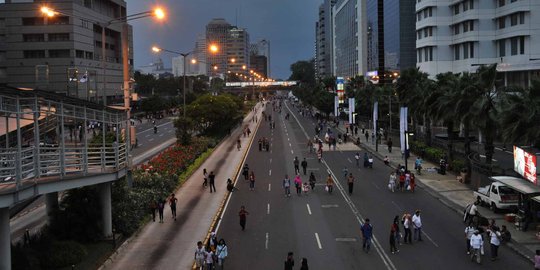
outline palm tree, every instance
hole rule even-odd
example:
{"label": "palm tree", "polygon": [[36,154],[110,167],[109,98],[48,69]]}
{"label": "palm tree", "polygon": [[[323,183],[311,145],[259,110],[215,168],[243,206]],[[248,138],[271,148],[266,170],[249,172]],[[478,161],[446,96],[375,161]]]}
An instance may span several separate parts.
{"label": "palm tree", "polygon": [[[455,102],[454,110],[455,114],[460,121],[463,126],[464,144],[464,149],[466,157],[469,157],[471,150],[470,143],[471,145],[470,134],[472,123],[472,115],[470,111],[475,101],[474,96],[476,90],[475,88],[475,84],[477,81],[477,74],[473,74],[466,72],[461,75],[459,82],[459,94]],[[471,172],[471,164],[469,158],[465,158],[465,165],[468,171]]]}
{"label": "palm tree", "polygon": [[508,94],[503,102],[502,107],[503,113],[501,114],[500,123],[502,130],[502,134],[505,142],[522,143],[540,148],[540,81],[534,80],[532,82],[532,86],[527,89],[518,88],[513,90],[513,94]]}
{"label": "palm tree", "polygon": [[443,121],[447,128],[447,156],[450,163],[453,161],[453,147],[455,138],[454,137],[455,111],[454,109],[456,102],[459,98],[460,94],[459,89],[460,86],[459,75],[449,72],[436,75],[438,90],[437,97],[432,104],[431,108],[435,119]]}
{"label": "palm tree", "polygon": [[494,151],[494,140],[496,135],[499,113],[497,102],[504,93],[501,88],[497,86],[497,75],[496,64],[488,66],[480,66],[477,71],[477,82],[475,85],[472,97],[474,101],[470,111],[472,123],[477,126],[485,137],[485,142],[484,147],[487,164],[491,164]]}

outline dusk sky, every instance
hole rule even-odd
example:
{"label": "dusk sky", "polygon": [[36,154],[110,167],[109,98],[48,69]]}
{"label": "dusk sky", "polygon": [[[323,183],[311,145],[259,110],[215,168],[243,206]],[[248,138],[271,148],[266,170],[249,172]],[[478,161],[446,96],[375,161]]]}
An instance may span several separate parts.
{"label": "dusk sky", "polygon": [[[155,44],[166,49],[182,52],[187,52],[192,50],[198,34],[204,34],[206,25],[212,18],[223,18],[233,25],[237,22],[239,27],[246,28],[250,35],[251,42],[263,39],[269,40],[271,47],[271,74],[273,78],[287,79],[290,75],[290,65],[296,61],[309,59],[314,56],[315,28],[315,23],[318,18],[318,6],[323,2],[316,0],[169,0],[158,1],[128,0],[128,14],[149,10],[153,5],[162,5],[168,9],[168,20],[164,23],[157,23],[150,19],[141,19],[130,22],[134,29],[134,38],[135,68],[151,63],[157,56],[151,52],[151,46]],[[171,67],[171,58],[175,55],[167,54],[160,54],[166,67]]]}

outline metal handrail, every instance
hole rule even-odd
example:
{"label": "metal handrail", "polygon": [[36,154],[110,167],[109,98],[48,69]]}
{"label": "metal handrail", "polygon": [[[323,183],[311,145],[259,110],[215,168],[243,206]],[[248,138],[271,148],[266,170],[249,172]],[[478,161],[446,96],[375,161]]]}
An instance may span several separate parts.
{"label": "metal handrail", "polygon": [[[110,173],[125,168],[127,164],[126,153],[126,143],[116,144],[117,143],[103,147],[88,146],[87,148],[81,147],[64,147],[62,150],[61,146],[55,147],[36,147],[32,146],[23,148],[19,156],[17,154],[18,148],[0,148],[0,184],[5,183],[15,183],[17,179],[26,180],[33,179],[35,180],[41,177],[50,177],[57,176],[61,179],[67,175],[85,175],[91,173]],[[40,162],[36,167],[36,158]]]}

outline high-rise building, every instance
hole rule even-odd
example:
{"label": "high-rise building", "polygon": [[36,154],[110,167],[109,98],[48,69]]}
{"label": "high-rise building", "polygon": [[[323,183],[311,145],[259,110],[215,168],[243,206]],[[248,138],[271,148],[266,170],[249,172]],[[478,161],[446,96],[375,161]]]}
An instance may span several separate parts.
{"label": "high-rise building", "polygon": [[226,72],[231,73],[244,73],[249,67],[249,53],[250,49],[249,42],[249,34],[245,29],[234,27],[229,30],[229,35],[227,40],[226,53],[227,68]]}
{"label": "high-rise building", "polygon": [[[6,0],[0,7],[0,83],[5,83],[18,87],[38,88],[66,94],[70,96],[100,101],[104,95],[110,99],[114,96],[122,96],[123,75],[121,33],[123,24],[110,24],[105,29],[106,38],[102,40],[102,25],[114,19],[126,16],[126,2],[117,0],[75,1],[76,0],[24,1]],[[60,12],[55,17],[45,17],[40,11],[41,6],[46,3],[51,8]],[[129,26],[128,33],[130,71],[133,67],[133,57],[132,30]],[[106,55],[102,56],[102,42],[105,42]],[[100,62],[104,56],[105,66]]]}
{"label": "high-rise building", "polygon": [[473,0],[456,1],[452,0],[438,1],[416,1],[416,45],[417,67],[434,77],[437,73],[451,72],[455,73],[466,72],[474,72],[481,65],[498,64],[497,69],[502,75],[505,85],[518,85],[525,86],[529,85],[531,79],[540,75],[540,44],[540,12],[540,1],[532,0],[499,0],[495,1]]}
{"label": "high-rise building", "polygon": [[191,65],[193,68],[194,73],[198,75],[207,75],[207,51],[208,49],[206,43],[206,36],[203,34],[197,35],[197,39],[195,44],[195,48],[192,54],[192,58],[190,59],[196,59],[195,64],[191,63]]}
{"label": "high-rise building", "polygon": [[263,55],[251,54],[250,55],[250,69],[252,70],[263,77],[266,78],[268,77],[267,64],[267,57]]}
{"label": "high-rise building", "polygon": [[316,76],[318,78],[323,78],[328,76],[332,76],[333,66],[333,43],[332,45],[333,37],[332,14],[333,10],[332,8],[335,4],[337,0],[325,0],[319,7],[319,19],[316,23],[316,52],[315,56]]}
{"label": "high-rise building", "polygon": [[206,56],[207,68],[207,74],[211,76],[215,76],[220,73],[227,69],[227,43],[229,40],[229,31],[233,28],[228,22],[221,18],[217,18],[208,23],[206,27],[206,44],[208,47],[213,45],[217,46],[218,50],[217,52],[208,52]]}
{"label": "high-rise building", "polygon": [[333,7],[332,16],[333,40],[333,51],[332,55],[333,63],[332,69],[335,76],[350,78],[359,75],[363,75],[367,70],[367,48],[366,39],[367,41],[366,5],[365,1],[359,0],[337,0]]}
{"label": "high-rise building", "polygon": [[[380,70],[379,57],[384,55],[384,70],[401,70],[414,67],[416,63],[415,52],[415,43],[414,12],[416,0],[383,0],[382,14],[379,8],[380,0],[367,0],[367,65],[369,71],[373,71]],[[379,42],[379,17],[383,17],[383,41]]]}
{"label": "high-rise building", "polygon": [[266,68],[265,77],[271,77],[271,69],[270,64],[271,66],[270,59],[270,41],[266,39],[262,39],[254,43],[253,42],[250,46],[250,55],[254,54],[260,56],[265,56],[266,58]]}

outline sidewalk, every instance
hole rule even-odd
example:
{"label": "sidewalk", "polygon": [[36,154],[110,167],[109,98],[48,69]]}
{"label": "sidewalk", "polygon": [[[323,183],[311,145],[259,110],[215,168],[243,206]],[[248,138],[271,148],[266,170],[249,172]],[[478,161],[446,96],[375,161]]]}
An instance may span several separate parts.
{"label": "sidewalk", "polygon": [[[227,177],[234,181],[246,155],[260,121],[256,123],[251,121],[254,114],[252,110],[244,119],[243,124],[235,130],[217,146],[213,153],[175,193],[178,199],[177,208],[177,221],[172,220],[169,206],[164,210],[164,223],[150,222],[143,227],[137,234],[126,240],[110,258],[99,269],[191,269],[193,264],[193,256],[196,243],[205,239],[209,233],[210,224],[214,223],[224,200],[227,196],[226,183]],[[213,170],[216,175],[216,193],[210,193],[209,188],[203,189],[202,184],[204,167],[209,173]],[[252,135],[248,137],[242,137],[242,128],[247,126],[251,129]],[[261,119],[261,103],[256,104],[258,118]],[[236,141],[240,136],[242,147],[239,152],[236,147]]]}
{"label": "sidewalk", "polygon": [[[436,170],[429,170],[432,168],[439,168],[438,164],[434,164],[423,160],[423,169],[421,175],[416,175],[417,185],[425,190],[444,204],[455,211],[462,217],[463,211],[468,204],[475,201],[472,188],[468,185],[457,181],[456,175],[449,172],[445,175],[438,174]],[[534,262],[535,249],[540,249],[540,241],[536,239],[535,232],[532,228],[525,232],[517,230],[514,224],[507,222],[504,218],[504,214],[496,214],[484,207],[478,207],[480,214],[488,219],[495,219],[497,226],[506,225],[512,236],[512,240],[506,245],[530,261]],[[375,145],[371,139],[367,143],[363,134],[359,133],[358,136],[353,136],[355,140],[359,135],[361,148],[370,153],[375,157],[379,158],[381,163],[385,156],[388,156],[391,168],[397,168],[398,164],[404,164],[404,162],[399,145],[399,140],[394,142],[397,146],[392,148],[392,153],[389,153],[386,145],[382,144],[378,144],[378,152],[375,151]],[[408,169],[414,173],[414,163],[417,156],[411,153],[407,163]],[[346,133],[344,128],[341,124],[337,129],[342,133]]]}

